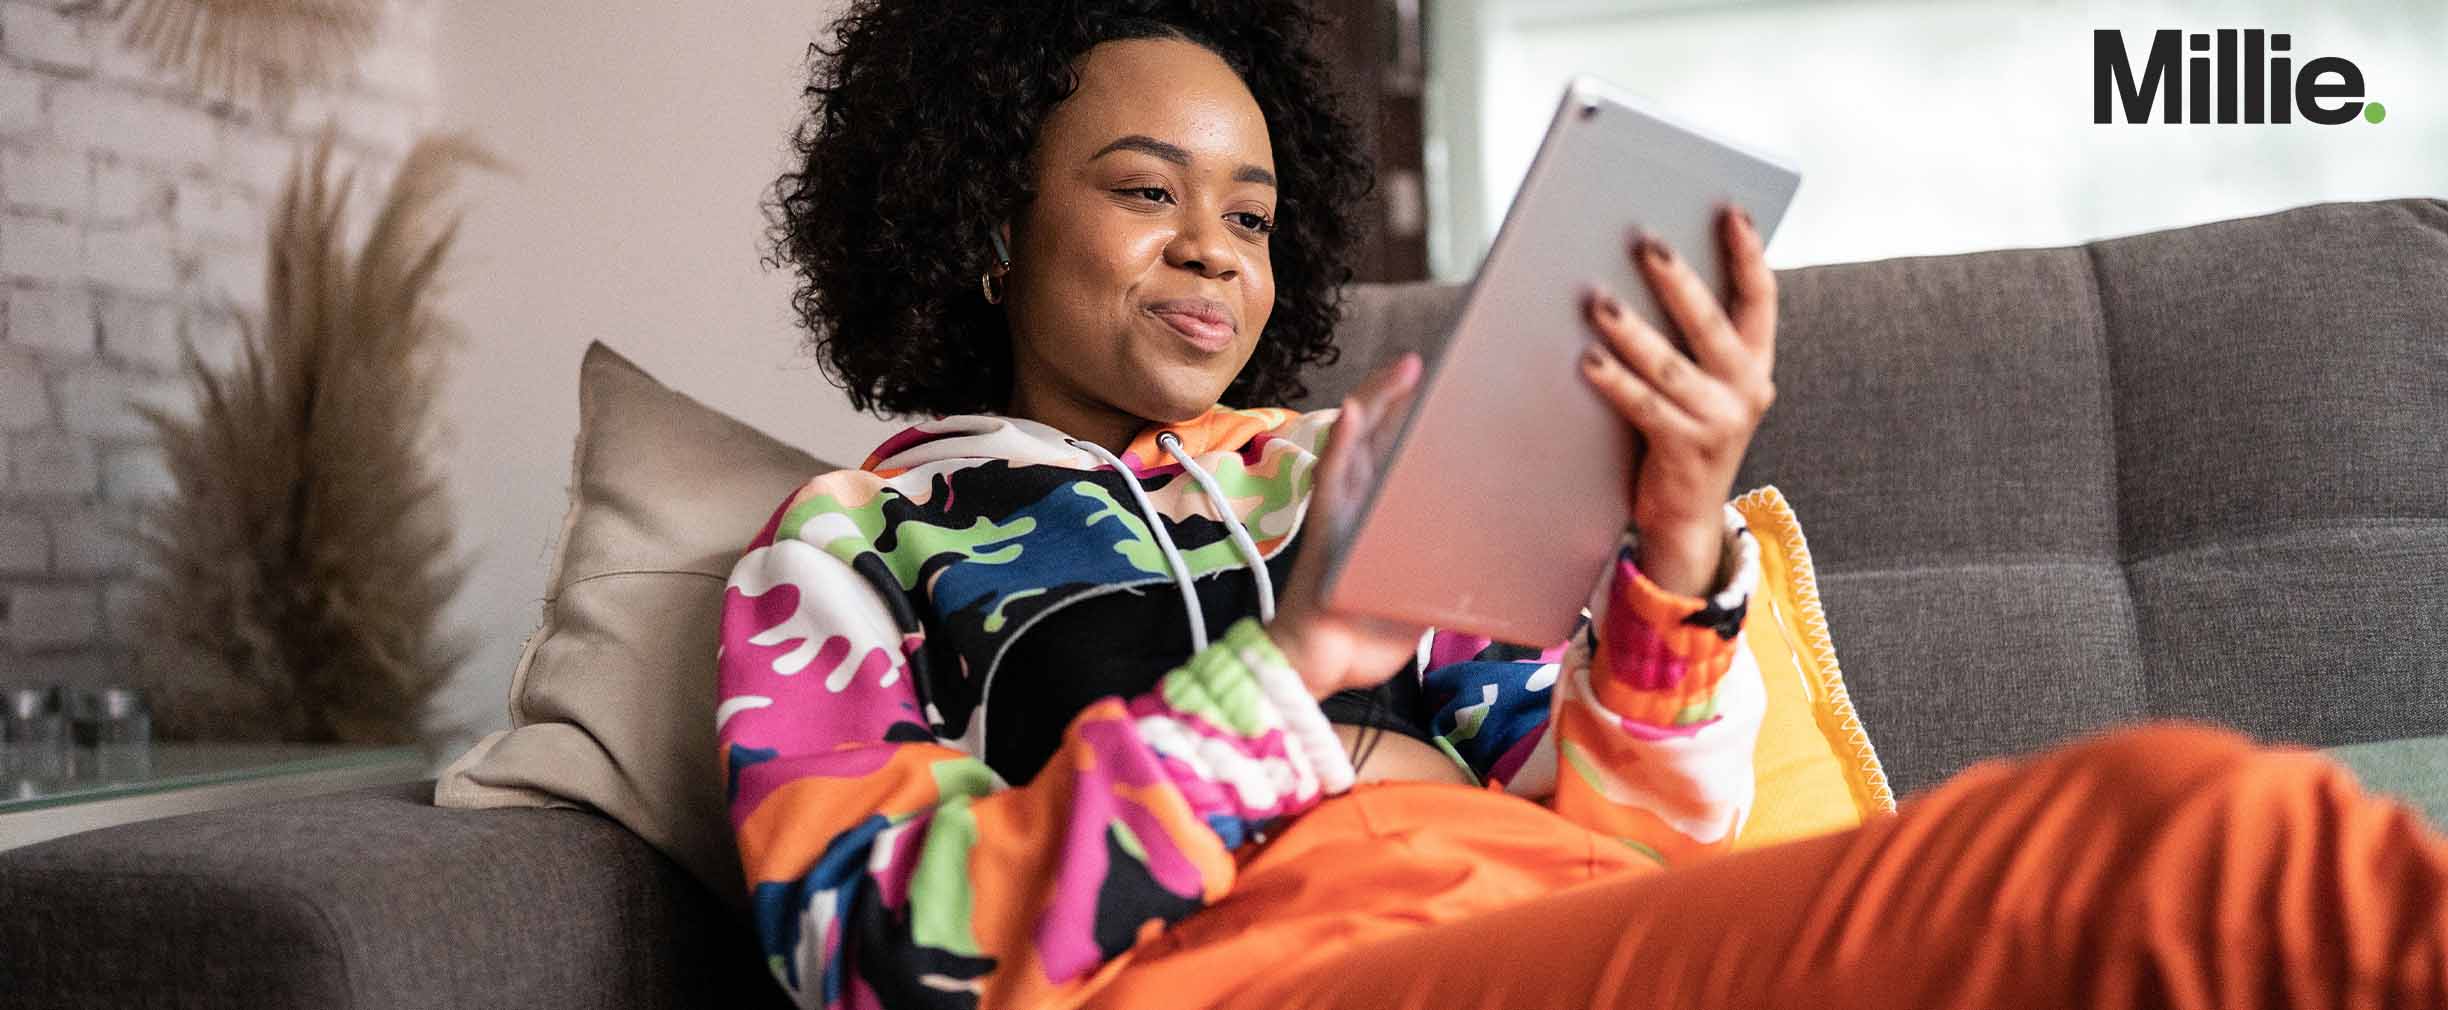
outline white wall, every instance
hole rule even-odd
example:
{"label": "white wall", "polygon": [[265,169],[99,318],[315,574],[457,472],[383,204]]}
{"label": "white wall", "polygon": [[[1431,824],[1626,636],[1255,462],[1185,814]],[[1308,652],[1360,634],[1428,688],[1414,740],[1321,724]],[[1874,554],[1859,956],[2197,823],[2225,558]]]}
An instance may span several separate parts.
{"label": "white wall", "polygon": [[[2156,0],[2110,3],[2031,0],[1445,0],[1436,7],[1431,118],[1432,269],[1441,278],[1464,279],[1476,268],[1535,150],[1566,79],[1592,72],[1691,120],[1794,158],[1805,177],[1768,256],[1776,267],[2022,246],[2046,246],[2258,214],[2314,202],[2448,194],[2448,4],[2437,0]],[[2092,123],[2092,30],[2120,28],[2139,68],[2152,29],[2260,28],[2292,34],[2294,66],[2326,54],[2349,58],[2364,72],[2367,95],[2387,105],[2383,123],[2220,125]]]}
{"label": "white wall", "polygon": [[295,94],[232,100],[201,93],[123,44],[117,4],[0,0],[0,683],[56,683],[75,690],[134,685],[153,690],[157,732],[253,738],[277,727],[229,725],[212,714],[256,711],[258,694],[230,680],[155,680],[184,673],[173,663],[156,670],[136,622],[140,545],[125,533],[146,503],[177,491],[133,402],[179,407],[190,399],[178,362],[182,336],[213,362],[226,361],[238,342],[242,319],[262,323],[268,224],[295,153],[310,143],[328,117],[342,127],[332,170],[360,173],[345,225],[358,240],[413,135],[434,113],[434,0],[389,0],[368,48],[346,74]]}
{"label": "white wall", "polygon": [[461,626],[481,636],[481,646],[447,696],[446,710],[505,726],[507,685],[521,645],[539,617],[541,593],[561,516],[576,416],[576,371],[587,342],[600,338],[667,383],[832,461],[850,466],[899,425],[856,414],[801,350],[789,307],[790,273],[760,266],[761,196],[785,163],[786,141],[800,111],[805,48],[837,10],[837,4],[762,0],[724,4],[719,14],[697,5],[522,1],[451,3],[441,17],[439,63],[445,125],[465,126],[524,173],[518,178],[472,179],[459,201],[467,213],[444,306],[468,334],[444,399],[448,479],[459,502],[463,541],[480,559],[454,613]]}

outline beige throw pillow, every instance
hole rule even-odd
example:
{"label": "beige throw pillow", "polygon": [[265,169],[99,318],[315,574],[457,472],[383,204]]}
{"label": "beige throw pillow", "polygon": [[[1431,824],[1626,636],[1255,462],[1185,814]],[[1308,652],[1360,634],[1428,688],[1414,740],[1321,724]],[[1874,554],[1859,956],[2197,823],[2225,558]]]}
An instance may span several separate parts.
{"label": "beige throw pillow", "polygon": [[744,878],[729,834],[712,722],[720,609],[729,570],[774,509],[798,484],[835,468],[656,381],[624,357],[595,341],[584,354],[570,500],[548,582],[541,624],[526,643],[509,692],[510,729],[486,736],[439,774],[434,803],[447,807],[571,807],[601,811],[680,863],[735,907],[746,907]]}

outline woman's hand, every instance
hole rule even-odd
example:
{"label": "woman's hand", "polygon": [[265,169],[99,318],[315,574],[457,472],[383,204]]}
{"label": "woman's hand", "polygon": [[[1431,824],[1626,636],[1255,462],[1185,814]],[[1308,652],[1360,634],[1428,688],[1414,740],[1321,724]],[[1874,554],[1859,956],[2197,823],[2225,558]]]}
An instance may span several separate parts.
{"label": "woman's hand", "polygon": [[1724,539],[1723,509],[1745,451],[1774,397],[1772,374],[1777,308],[1774,273],[1764,261],[1764,248],[1747,215],[1730,206],[1721,209],[1720,232],[1732,291],[1724,307],[1697,272],[1660,242],[1643,237],[1631,251],[1669,321],[1680,331],[1679,343],[1642,320],[1609,291],[1591,291],[1586,304],[1590,323],[1601,337],[1583,354],[1582,371],[1610,405],[1645,437],[1634,466],[1633,521],[1639,532],[1638,567],[1663,589],[1685,595],[1702,596],[1714,585]]}
{"label": "woman's hand", "polygon": [[1404,415],[1422,368],[1417,353],[1407,353],[1372,372],[1344,402],[1313,476],[1313,490],[1299,536],[1306,541],[1296,559],[1267,632],[1308,685],[1313,697],[1322,699],[1342,689],[1373,687],[1390,677],[1416,656],[1417,642],[1428,626],[1326,610],[1319,590],[1325,566],[1353,531],[1361,507],[1379,476],[1373,470],[1397,431],[1394,421]]}

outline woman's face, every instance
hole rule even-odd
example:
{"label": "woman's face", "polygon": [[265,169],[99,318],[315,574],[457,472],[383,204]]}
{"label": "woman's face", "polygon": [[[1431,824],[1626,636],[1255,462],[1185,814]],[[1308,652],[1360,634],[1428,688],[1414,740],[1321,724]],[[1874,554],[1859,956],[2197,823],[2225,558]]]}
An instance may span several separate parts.
{"label": "woman's face", "polygon": [[1211,408],[1251,355],[1270,315],[1275,295],[1267,241],[1277,205],[1272,150],[1262,111],[1240,78],[1214,53],[1189,41],[1152,39],[1109,42],[1093,47],[1078,63],[1080,88],[1046,116],[1032,158],[1037,196],[1011,223],[1012,268],[1003,281],[1016,377],[1010,412],[1117,449],[1145,423],[1188,420]]}

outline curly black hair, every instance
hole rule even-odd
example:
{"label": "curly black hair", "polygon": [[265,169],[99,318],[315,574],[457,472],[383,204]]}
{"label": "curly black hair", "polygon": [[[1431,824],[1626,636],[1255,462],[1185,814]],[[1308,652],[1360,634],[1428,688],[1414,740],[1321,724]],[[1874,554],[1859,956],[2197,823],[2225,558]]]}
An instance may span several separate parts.
{"label": "curly black hair", "polygon": [[1251,358],[1221,398],[1234,406],[1280,405],[1308,395],[1300,373],[1338,357],[1332,340],[1357,229],[1354,211],[1372,188],[1373,170],[1311,44],[1319,19],[1296,0],[1070,0],[1029,3],[857,0],[833,27],[833,48],[809,45],[808,111],[790,140],[797,166],[779,178],[766,202],[773,266],[786,259],[800,276],[792,305],[806,329],[806,343],[858,410],[883,415],[998,413],[1006,410],[1013,380],[1010,336],[1001,312],[980,298],[978,280],[991,258],[988,231],[1034,198],[1028,158],[1045,115],[1077,89],[1076,60],[1099,42],[1139,38],[1176,37],[1211,49],[1239,74],[1264,114],[1278,165],[1277,228],[1269,242],[1277,286],[1271,318]]}

